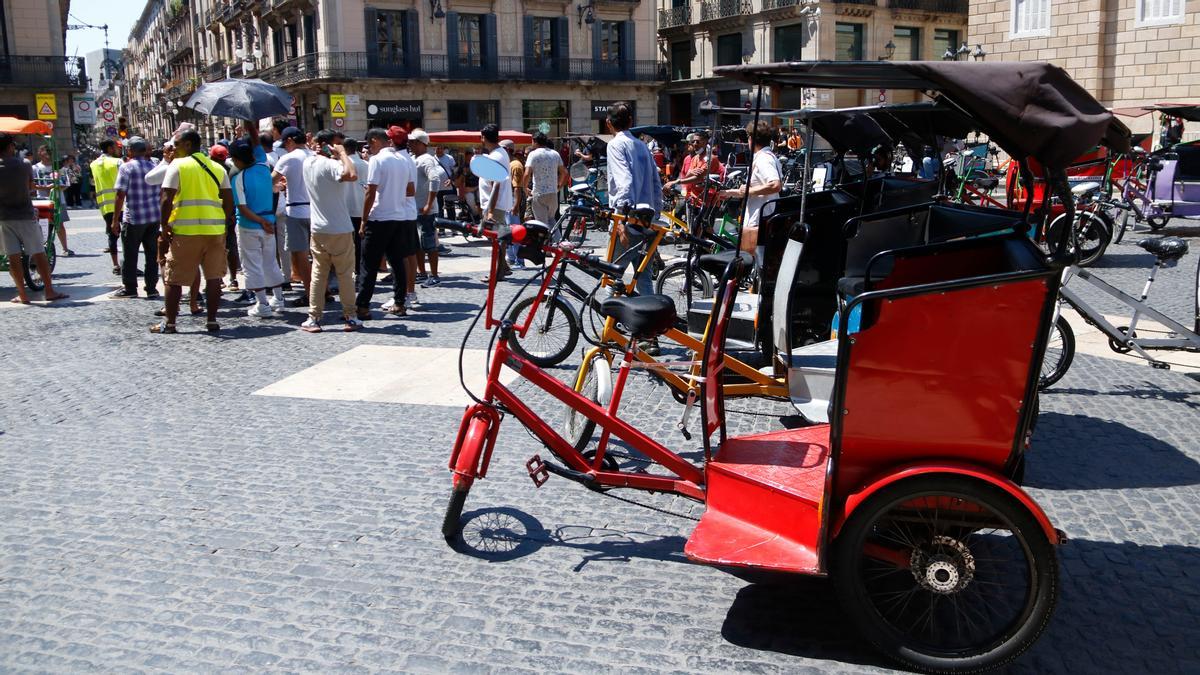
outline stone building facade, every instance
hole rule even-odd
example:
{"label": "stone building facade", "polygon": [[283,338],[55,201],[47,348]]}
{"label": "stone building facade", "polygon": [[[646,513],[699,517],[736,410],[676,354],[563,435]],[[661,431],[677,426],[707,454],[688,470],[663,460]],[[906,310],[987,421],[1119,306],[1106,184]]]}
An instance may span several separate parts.
{"label": "stone building facade", "polygon": [[[992,0],[982,2],[971,0],[968,37],[972,45],[981,43],[991,60],[1046,60],[1061,66],[1108,107],[1121,108],[1168,101],[1200,101],[1200,69],[1195,64],[1200,51],[1200,0]],[[1125,120],[1135,132],[1151,131],[1151,116]],[[1188,137],[1195,138],[1200,129],[1188,129]]]}
{"label": "stone building facade", "polygon": [[[669,67],[669,78],[660,100],[660,119],[675,124],[704,123],[696,109],[704,99],[725,107],[744,106],[753,94],[736,83],[712,76],[714,66],[799,60],[876,60],[884,57],[899,60],[941,59],[947,49],[959,50],[967,32],[967,0],[859,0],[836,2],[821,0],[659,0],[658,33],[661,56]],[[814,107],[828,108],[914,100],[915,92],[775,90],[768,93],[768,106],[784,108]]]}
{"label": "stone building facade", "polygon": [[86,82],[84,59],[65,56],[65,33],[70,1],[66,0],[4,0],[0,5],[0,61],[4,66],[0,71],[0,115],[32,119],[38,114],[37,94],[48,94],[54,97],[56,118],[53,122],[55,143],[61,155],[73,150],[71,93],[84,91]]}

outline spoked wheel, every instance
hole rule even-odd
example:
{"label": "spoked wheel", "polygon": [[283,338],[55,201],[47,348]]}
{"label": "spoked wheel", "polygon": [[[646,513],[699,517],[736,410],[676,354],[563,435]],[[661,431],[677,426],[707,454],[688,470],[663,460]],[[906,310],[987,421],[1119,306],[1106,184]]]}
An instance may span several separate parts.
{"label": "spoked wheel", "polygon": [[[39,292],[43,290],[47,280],[43,279],[39,270],[28,255],[22,255],[23,272],[26,285],[29,290],[35,292]],[[45,252],[52,273],[56,262],[56,248],[52,242],[46,245]]]}
{"label": "spoked wheel", "polygon": [[442,525],[442,534],[449,545],[455,546],[459,541],[462,530],[461,516],[470,487],[456,487],[452,489],[448,502]]}
{"label": "spoked wheel", "polygon": [[[519,337],[514,331],[509,341],[510,346],[523,357],[543,368],[559,364],[569,356],[576,346],[580,332],[579,322],[573,310],[561,296],[555,296],[552,302],[547,295],[540,303],[524,337]],[[523,324],[536,297],[530,296],[516,303],[508,318],[516,325]]]}
{"label": "spoked wheel", "polygon": [[[603,353],[596,351],[582,362],[577,372],[574,390],[598,405],[606,405],[611,394],[611,373],[608,362]],[[568,406],[565,413],[563,437],[580,452],[589,444],[595,431],[596,423],[575,409]]]}
{"label": "spoked wheel", "polygon": [[1054,547],[1033,515],[1009,494],[992,485],[963,476],[929,475],[903,481],[883,489],[858,508],[835,541],[835,581],[842,604],[869,641],[891,658],[918,669],[933,672],[966,672],[998,667],[1016,658],[1036,640],[1049,621],[1057,596],[1058,566]]}
{"label": "spoked wheel", "polygon": [[1166,227],[1172,217],[1169,216],[1155,216],[1151,217],[1147,217],[1146,221],[1152,231],[1157,231]]}
{"label": "spoked wheel", "polygon": [[1117,219],[1117,225],[1114,230],[1114,243],[1120,243],[1125,235],[1128,226],[1132,208],[1123,208],[1120,215]]}
{"label": "spoked wheel", "polygon": [[691,285],[691,300],[713,298],[713,283],[709,275],[701,270],[697,269],[690,275],[686,261],[680,260],[667,265],[657,278],[655,289],[656,293],[668,296],[674,301],[678,325],[682,328],[687,326],[687,315],[689,310],[687,285]]}
{"label": "spoked wheel", "polygon": [[[1113,339],[1114,338],[1109,338],[1108,343],[1109,346],[1115,353],[1126,354],[1132,351],[1131,347],[1128,346],[1123,343]],[[1137,334],[1135,330],[1130,336],[1129,327],[1127,326],[1121,326],[1117,328],[1121,333],[1132,338],[1137,338]]]}
{"label": "spoked wheel", "polygon": [[1072,328],[1066,318],[1060,314],[1050,331],[1039,377],[1039,389],[1046,389],[1061,379],[1067,371],[1072,361],[1075,350],[1075,339]]}
{"label": "spoked wheel", "polygon": [[[1078,246],[1077,266],[1084,267],[1091,265],[1102,256],[1110,242],[1112,225],[1107,221],[1108,217],[1087,211],[1076,212],[1074,221],[1075,239],[1073,244]],[[1051,245],[1056,241],[1060,230],[1066,220],[1066,215],[1064,214],[1054,220],[1047,229],[1046,238],[1047,243]]]}

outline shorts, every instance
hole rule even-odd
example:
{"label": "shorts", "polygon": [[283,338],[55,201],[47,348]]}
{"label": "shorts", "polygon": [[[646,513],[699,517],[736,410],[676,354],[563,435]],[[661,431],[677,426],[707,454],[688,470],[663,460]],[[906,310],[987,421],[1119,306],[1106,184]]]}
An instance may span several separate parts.
{"label": "shorts", "polygon": [[417,222],[419,227],[420,243],[420,248],[422,251],[429,252],[436,250],[438,245],[437,236],[437,229],[435,223],[435,216],[431,214],[429,215],[419,215]]}
{"label": "shorts", "polygon": [[0,220],[0,230],[6,255],[18,255],[23,252],[29,255],[44,253],[45,241],[42,229],[37,221],[31,218],[27,220]]}
{"label": "shorts", "polygon": [[406,221],[398,221],[398,235],[399,241],[398,246],[399,254],[403,257],[415,255],[421,250],[418,232],[417,220],[408,220]]}
{"label": "shorts", "polygon": [[310,219],[285,216],[285,225],[284,232],[285,250],[289,252],[309,252],[310,245],[311,223]]}
{"label": "shorts", "polygon": [[183,286],[190,286],[194,279],[197,267],[201,268],[204,280],[217,280],[223,278],[227,271],[226,262],[225,235],[220,234],[212,235],[176,235],[171,238],[166,259],[164,283],[168,285]]}

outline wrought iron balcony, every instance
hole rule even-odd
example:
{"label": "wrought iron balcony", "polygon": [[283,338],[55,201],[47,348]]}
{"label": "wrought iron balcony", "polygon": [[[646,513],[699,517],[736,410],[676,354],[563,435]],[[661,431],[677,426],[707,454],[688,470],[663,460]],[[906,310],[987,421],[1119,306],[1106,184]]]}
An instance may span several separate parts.
{"label": "wrought iron balcony", "polygon": [[890,8],[894,9],[926,12],[944,14],[968,14],[968,0],[888,0]]}
{"label": "wrought iron balcony", "polygon": [[701,21],[708,21],[733,17],[750,14],[752,10],[750,0],[707,0],[701,3]]}
{"label": "wrought iron balcony", "polygon": [[873,6],[878,4],[877,0],[834,0],[835,4],[869,5]]}
{"label": "wrought iron balcony", "polygon": [[667,9],[660,9],[658,15],[658,30],[687,26],[691,24],[692,20],[692,8],[690,4],[684,6],[674,7]]}
{"label": "wrought iron balcony", "polygon": [[0,86],[8,85],[69,87],[83,89],[87,84],[83,58],[70,56],[34,56],[10,55],[0,57]]}

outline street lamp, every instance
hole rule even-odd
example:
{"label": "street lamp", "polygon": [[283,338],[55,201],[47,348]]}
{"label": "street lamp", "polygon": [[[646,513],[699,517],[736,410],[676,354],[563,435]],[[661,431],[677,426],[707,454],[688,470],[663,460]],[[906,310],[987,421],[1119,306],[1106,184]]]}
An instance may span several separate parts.
{"label": "street lamp", "polygon": [[987,57],[987,52],[982,48],[981,44],[977,44],[975,49],[972,54],[972,58],[976,61],[982,61]]}
{"label": "street lamp", "polygon": [[889,61],[893,58],[896,50],[896,46],[889,38],[889,40],[884,47],[884,55],[879,58],[879,60],[884,61],[884,60]]}
{"label": "street lamp", "polygon": [[577,6],[577,19],[578,27],[582,28],[583,24],[591,25],[595,23],[594,8],[594,0],[587,0],[587,2]]}
{"label": "street lamp", "polygon": [[956,60],[956,53],[952,47],[948,47],[942,56],[942,61],[952,61]]}
{"label": "street lamp", "polygon": [[956,56],[955,60],[958,60],[958,57],[964,57],[968,56],[971,52],[966,41],[964,40],[961,45],[958,49],[955,56]]}
{"label": "street lamp", "polygon": [[441,0],[429,0],[431,16],[431,23],[433,23],[435,19],[445,19],[446,14],[442,5]]}

